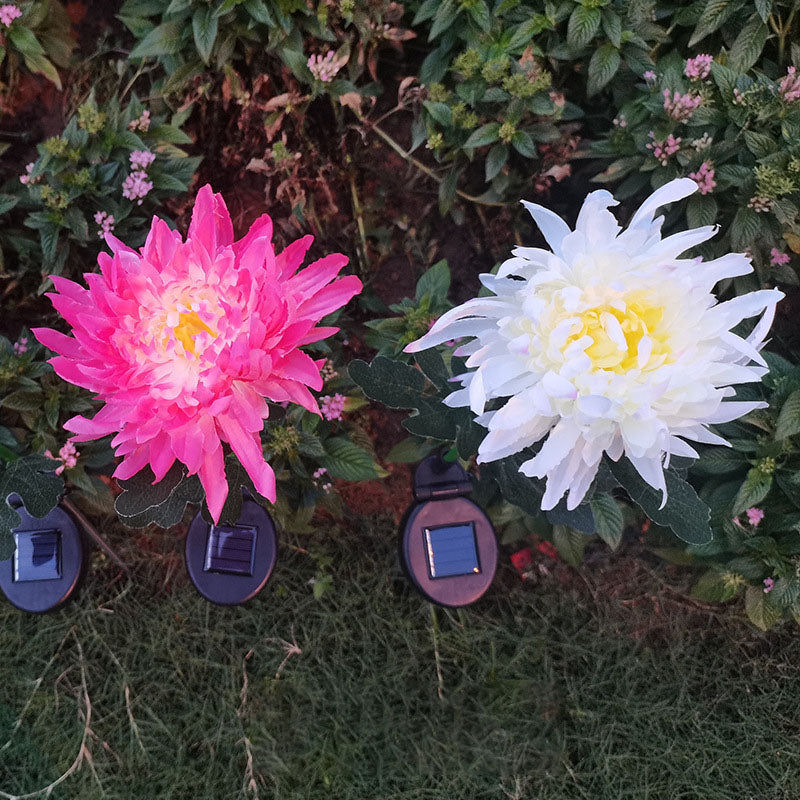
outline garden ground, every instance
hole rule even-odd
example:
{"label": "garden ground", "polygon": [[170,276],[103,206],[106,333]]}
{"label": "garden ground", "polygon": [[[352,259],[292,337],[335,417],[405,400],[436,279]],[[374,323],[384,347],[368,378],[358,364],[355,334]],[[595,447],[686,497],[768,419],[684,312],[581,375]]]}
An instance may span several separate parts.
{"label": "garden ground", "polygon": [[[581,573],[543,556],[523,582],[503,557],[494,589],[476,606],[457,612],[433,608],[403,586],[394,566],[392,518],[351,516],[345,525],[299,541],[285,536],[275,573],[266,590],[247,607],[217,608],[203,601],[187,582],[176,536],[109,533],[133,569],[129,579],[95,554],[87,585],[73,606],[40,618],[0,605],[0,798],[33,792],[69,773],[50,798],[404,798],[530,798],[776,800],[800,797],[797,691],[800,640],[790,632],[761,635],[728,609],[687,600],[669,567],[651,567],[634,540],[613,556],[598,548]],[[314,580],[330,586],[315,598]]]}

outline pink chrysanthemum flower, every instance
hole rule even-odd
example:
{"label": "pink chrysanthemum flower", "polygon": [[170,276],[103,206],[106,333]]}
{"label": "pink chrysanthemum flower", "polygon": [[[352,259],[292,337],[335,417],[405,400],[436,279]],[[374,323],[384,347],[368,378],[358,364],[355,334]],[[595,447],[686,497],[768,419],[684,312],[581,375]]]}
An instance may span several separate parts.
{"label": "pink chrysanthemum flower", "polygon": [[61,354],[50,361],[61,378],[97,393],[106,405],[90,420],[78,415],[64,424],[77,443],[117,432],[112,444],[123,459],[114,473],[117,478],[128,479],[149,464],[158,482],[178,459],[203,482],[211,517],[218,521],[227,493],[222,442],[228,442],[261,495],[276,501],[275,475],[263,456],[259,435],[269,412],[265,397],[276,402],[293,401],[318,414],[318,404],[308,389],[321,390],[320,362],[298,349],[335,333],[338,328],[316,326],[321,318],[347,303],[362,287],[354,275],[334,280],[348,260],[343,254],[331,254],[298,271],[313,238],[307,235],[276,255],[272,246],[272,221],[266,214],[256,220],[245,237],[235,242],[230,216],[221,196],[205,185],[198,194],[186,240],[155,217],[144,247],[137,253],[110,234],[105,238],[114,255],[103,253],[98,258],[101,274],[85,273],[88,289],[55,275],[52,279],[58,292],[49,295],[56,309],[73,326],[74,338],[47,328],[33,330],[39,342]]}

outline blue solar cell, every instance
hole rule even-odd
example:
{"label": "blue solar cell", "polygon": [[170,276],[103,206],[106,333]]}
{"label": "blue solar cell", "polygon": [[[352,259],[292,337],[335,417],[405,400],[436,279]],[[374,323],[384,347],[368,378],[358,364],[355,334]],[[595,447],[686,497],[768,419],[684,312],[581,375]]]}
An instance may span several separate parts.
{"label": "blue solar cell", "polygon": [[474,523],[465,523],[424,529],[428,566],[431,578],[439,578],[477,574],[481,571],[478,557]]}
{"label": "blue solar cell", "polygon": [[13,581],[22,582],[57,580],[61,578],[61,550],[60,535],[57,530],[47,530],[45,531],[19,531],[14,533],[16,547],[13,562]]}
{"label": "blue solar cell", "polygon": [[213,572],[245,576],[249,577],[253,575],[253,568],[257,531],[255,527],[235,526],[212,526],[209,532],[204,568],[205,572]]}

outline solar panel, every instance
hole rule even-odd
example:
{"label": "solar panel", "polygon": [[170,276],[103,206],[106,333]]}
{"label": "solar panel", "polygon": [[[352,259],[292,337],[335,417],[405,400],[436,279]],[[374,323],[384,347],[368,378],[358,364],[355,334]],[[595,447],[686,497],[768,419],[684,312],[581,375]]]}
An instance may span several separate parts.
{"label": "solar panel", "polygon": [[480,573],[474,524],[471,522],[424,529],[425,540],[429,571],[431,578],[441,578],[476,574]]}
{"label": "solar panel", "polygon": [[252,576],[257,532],[257,528],[244,526],[212,526],[209,531],[204,568],[205,572],[211,572],[247,576]]}
{"label": "solar panel", "polygon": [[16,547],[13,564],[13,581],[22,582],[57,580],[61,577],[61,548],[60,535],[57,530],[47,530],[45,531],[19,531],[14,533]]}

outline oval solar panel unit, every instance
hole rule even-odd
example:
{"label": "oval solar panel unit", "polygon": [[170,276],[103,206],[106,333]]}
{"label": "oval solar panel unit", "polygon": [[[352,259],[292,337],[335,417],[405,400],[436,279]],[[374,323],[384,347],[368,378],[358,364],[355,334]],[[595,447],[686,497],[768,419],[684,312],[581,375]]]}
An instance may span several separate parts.
{"label": "oval solar panel unit", "polygon": [[270,576],[277,557],[277,536],[275,526],[267,511],[252,500],[244,500],[240,517],[235,525],[215,525],[205,522],[199,512],[195,517],[187,534],[185,550],[187,570],[195,588],[208,600],[219,605],[237,605],[248,601],[261,591]]}
{"label": "oval solar panel unit", "polygon": [[495,574],[498,550],[495,533],[488,518],[479,506],[467,498],[472,488],[470,476],[458,464],[445,462],[438,456],[432,456],[422,462],[417,469],[414,482],[414,493],[417,503],[406,512],[400,535],[401,561],[410,580],[429,600],[440,605],[456,607],[468,605],[481,597],[489,587]]}
{"label": "oval solar panel unit", "polygon": [[29,515],[24,505],[14,505],[21,518],[21,522],[12,532],[14,551],[11,557],[0,562],[0,588],[12,604],[22,610],[33,613],[41,613],[53,610],[63,605],[73,596],[83,576],[85,568],[85,550],[80,529],[68,512],[57,506],[42,519]]}

